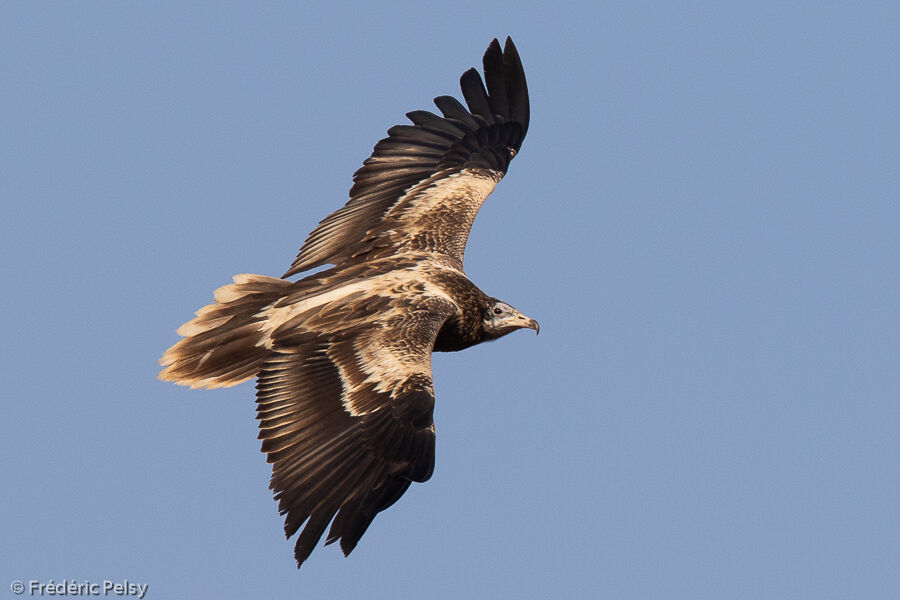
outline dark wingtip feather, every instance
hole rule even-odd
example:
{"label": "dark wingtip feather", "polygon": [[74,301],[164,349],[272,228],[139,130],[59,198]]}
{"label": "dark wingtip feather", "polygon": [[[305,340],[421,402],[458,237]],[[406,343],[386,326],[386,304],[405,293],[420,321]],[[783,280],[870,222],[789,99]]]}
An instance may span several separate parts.
{"label": "dark wingtip feather", "polygon": [[492,111],[495,116],[499,116],[505,121],[509,119],[509,105],[505,80],[503,54],[499,41],[495,37],[488,47],[483,57],[484,78]]}
{"label": "dark wingtip feather", "polygon": [[527,84],[522,63],[516,48],[511,38],[507,36],[503,53],[503,61],[506,90],[509,103],[509,113],[511,120],[521,123],[523,128],[523,134],[527,132],[530,116],[530,108]]}
{"label": "dark wingtip feather", "polygon": [[469,110],[473,116],[481,118],[485,124],[494,124],[493,114],[486,90],[483,83],[480,75],[475,68],[470,68],[464,72],[460,79],[460,87]]}
{"label": "dark wingtip feather", "polygon": [[442,113],[445,118],[454,120],[462,124],[469,129],[473,130],[478,128],[478,123],[459,101],[455,98],[451,96],[439,96],[434,99],[434,103]]}
{"label": "dark wingtip feather", "polygon": [[330,510],[326,510],[311,515],[304,528],[297,540],[295,547],[294,556],[299,569],[315,548],[329,523],[333,517],[336,511]]}
{"label": "dark wingtip feather", "polygon": [[346,535],[340,539],[340,547],[343,554],[346,557],[355,549],[361,536],[361,534],[358,536],[353,536],[352,538],[348,535]]}

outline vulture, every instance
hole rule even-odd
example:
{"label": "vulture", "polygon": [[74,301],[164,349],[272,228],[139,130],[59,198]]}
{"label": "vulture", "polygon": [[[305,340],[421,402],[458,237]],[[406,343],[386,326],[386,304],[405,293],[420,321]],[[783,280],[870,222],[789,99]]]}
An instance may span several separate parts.
{"label": "vulture", "polygon": [[[474,217],[520,148],[529,124],[529,101],[523,69],[514,43],[508,37],[503,48],[495,38],[483,56],[484,80],[473,67],[461,75],[460,86],[466,105],[447,95],[433,100],[441,114],[425,111],[407,112],[411,124],[393,126],[354,175],[349,201],[319,223],[308,236],[286,273],[280,278],[241,273],[214,292],[214,302],[200,309],[176,331],[183,338],[162,354],[160,379],[195,388],[225,388],[255,378],[260,446],[272,467],[271,485],[288,539],[298,532],[294,555],[299,569],[328,528],[326,545],[339,540],[344,555],[350,554],[377,514],[395,503],[413,482],[426,482],[433,473],[435,459],[434,396],[430,364],[432,352],[458,351],[526,327],[539,332],[538,323],[504,302],[481,291],[463,272],[463,253]],[[294,282],[285,278],[322,266],[328,266]]]}

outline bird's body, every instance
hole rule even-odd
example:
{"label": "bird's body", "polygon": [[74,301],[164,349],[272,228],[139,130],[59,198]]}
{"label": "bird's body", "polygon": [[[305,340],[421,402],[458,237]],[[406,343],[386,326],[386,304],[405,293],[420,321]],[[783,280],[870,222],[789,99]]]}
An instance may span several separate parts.
{"label": "bird's body", "polygon": [[509,39],[503,52],[495,39],[484,57],[486,90],[474,69],[460,79],[469,111],[449,96],[434,100],[445,116],[419,111],[408,115],[415,125],[393,127],[355,176],[350,202],[321,222],[309,237],[285,277],[325,264],[335,265],[295,282],[259,275],[239,275],[215,292],[215,300],[177,330],[184,338],[164,353],[160,378],[193,387],[228,387],[256,377],[260,438],[273,468],[272,484],[289,538],[303,526],[294,551],[299,567],[331,523],[327,543],[339,540],[345,554],[350,553],[377,513],[394,503],[413,481],[427,481],[434,468],[433,392],[430,365],[431,352],[461,350],[521,328],[539,329],[536,322],[482,291],[464,276],[462,260],[468,234],[479,207],[501,178],[524,137],[528,122],[527,90],[519,59]]}

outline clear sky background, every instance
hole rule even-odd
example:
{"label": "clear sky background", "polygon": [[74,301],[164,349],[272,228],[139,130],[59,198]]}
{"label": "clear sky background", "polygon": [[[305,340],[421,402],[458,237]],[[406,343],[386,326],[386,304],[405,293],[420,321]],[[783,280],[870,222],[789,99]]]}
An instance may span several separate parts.
{"label": "clear sky background", "polygon": [[[899,598],[900,580],[900,4],[893,2],[577,2],[417,2],[301,7],[299,3],[5,3],[0,13],[0,152],[3,402],[0,598],[11,580],[127,580],[150,584],[148,598],[690,598]],[[434,360],[438,444],[436,474],[378,517],[349,560],[334,546],[318,549],[298,573],[268,486],[269,471],[256,439],[253,384],[217,391],[192,391],[155,380],[158,355],[178,338],[173,331],[235,273],[282,274],[315,222],[345,202],[350,178],[385,130],[441,93],[458,95],[458,76],[479,61],[490,39],[510,34],[518,45],[531,89],[532,123],[525,145],[475,223],[466,258],[467,273],[478,285],[541,321],[542,329]]]}

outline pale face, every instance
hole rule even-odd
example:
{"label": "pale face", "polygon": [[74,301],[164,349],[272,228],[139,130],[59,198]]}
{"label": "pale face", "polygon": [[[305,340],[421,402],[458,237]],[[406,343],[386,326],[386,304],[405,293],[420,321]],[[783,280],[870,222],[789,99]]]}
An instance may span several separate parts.
{"label": "pale face", "polygon": [[484,330],[491,336],[498,337],[511,332],[517,329],[526,328],[532,329],[539,333],[539,324],[535,320],[528,317],[518,311],[506,303],[501,301],[493,301],[488,307],[485,312],[483,324]]}

